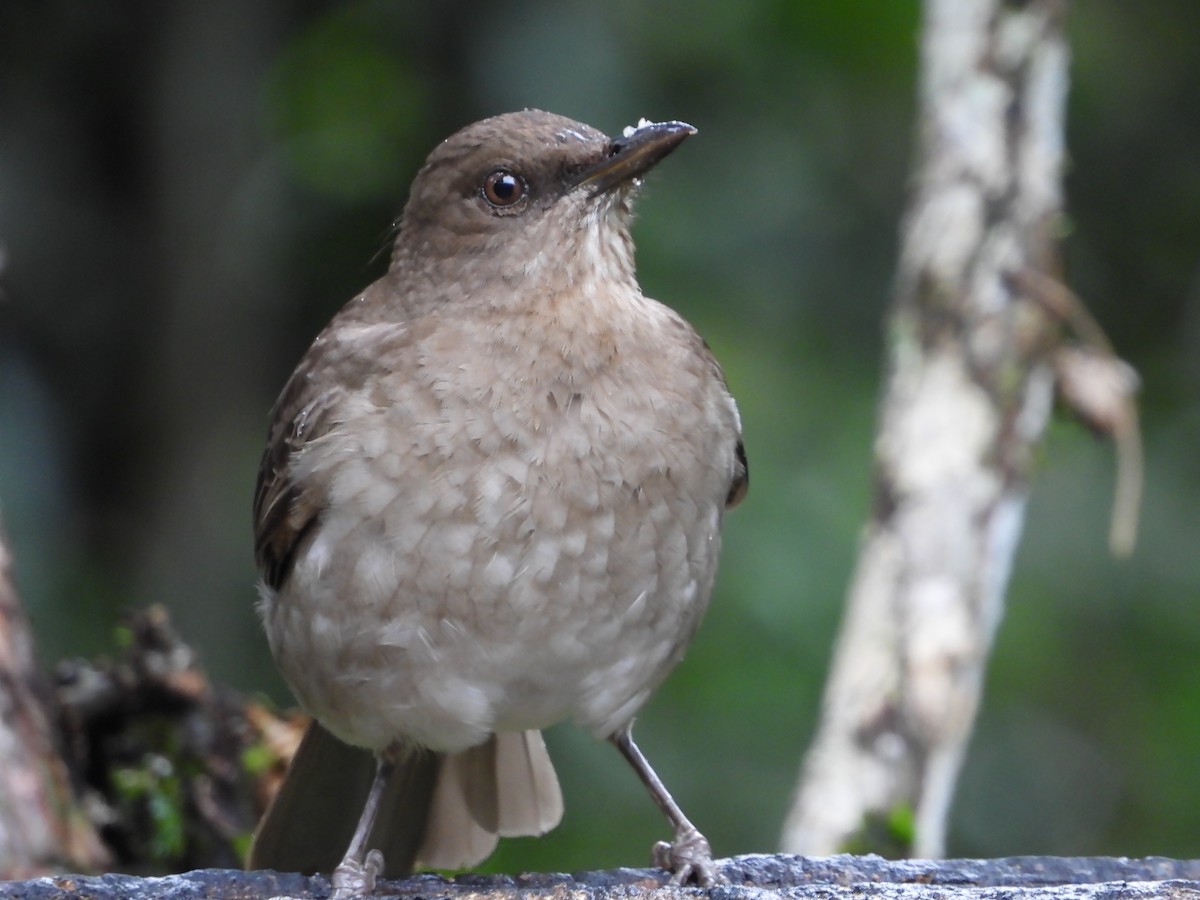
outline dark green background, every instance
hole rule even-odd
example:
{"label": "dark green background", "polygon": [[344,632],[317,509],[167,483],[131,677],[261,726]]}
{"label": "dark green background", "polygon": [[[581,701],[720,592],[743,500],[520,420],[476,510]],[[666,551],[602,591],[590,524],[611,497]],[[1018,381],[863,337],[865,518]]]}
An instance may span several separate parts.
{"label": "dark green background", "polygon": [[[641,117],[689,120],[701,129],[648,183],[636,232],[643,285],[691,319],[714,347],[742,408],[754,480],[748,502],[729,519],[721,579],[710,617],[686,662],[640,717],[640,742],[720,854],[773,849],[815,711],[866,504],[881,338],[912,143],[919,5],[898,0],[649,2],[152,2],[4,0],[0,19],[0,503],[44,660],[105,650],[119,609],[161,601],[220,681],[286,699],[256,624],[248,508],[269,405],[307,343],[338,305],[383,270],[382,246],[415,169],[433,143],[471,119],[536,105],[615,131]],[[1079,853],[1196,855],[1200,850],[1200,355],[1196,273],[1200,247],[1200,10],[1193,0],[1083,0],[1072,7],[1068,275],[1122,353],[1143,374],[1147,486],[1141,542],[1132,561],[1113,562],[1105,548],[1114,469],[1111,449],[1068,420],[1056,420],[1043,449],[980,721],[952,816],[952,854]],[[542,840],[506,842],[498,867],[575,869],[642,862],[666,827],[616,753],[567,727],[551,734],[568,801],[564,826]]]}

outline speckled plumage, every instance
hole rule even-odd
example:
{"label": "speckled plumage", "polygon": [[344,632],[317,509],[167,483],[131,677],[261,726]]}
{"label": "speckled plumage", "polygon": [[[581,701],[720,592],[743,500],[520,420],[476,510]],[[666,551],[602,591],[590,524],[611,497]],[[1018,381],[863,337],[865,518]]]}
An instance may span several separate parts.
{"label": "speckled plumage", "polygon": [[[338,738],[379,753],[417,747],[451,755],[481,744],[495,732],[523,732],[571,719],[603,738],[620,732],[682,655],[706,608],[716,568],[723,512],[746,482],[738,415],[716,361],[692,328],[674,311],[643,296],[635,277],[629,226],[633,178],[600,191],[576,184],[613,146],[605,135],[561,117],[527,110],[472,125],[437,147],[414,183],[387,274],[344,307],[309,349],[277,403],[255,504],[257,558],[263,574],[262,613],[272,651],[301,704]],[[480,194],[479,182],[498,167],[518,171],[528,192],[521,209],[498,211]]]}

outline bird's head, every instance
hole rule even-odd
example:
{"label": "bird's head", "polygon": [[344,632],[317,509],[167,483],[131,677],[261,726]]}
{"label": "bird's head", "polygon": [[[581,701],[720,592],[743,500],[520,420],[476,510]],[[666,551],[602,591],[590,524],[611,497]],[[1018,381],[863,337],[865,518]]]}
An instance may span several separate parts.
{"label": "bird's head", "polygon": [[392,273],[400,278],[457,285],[468,293],[472,284],[506,284],[518,289],[574,288],[593,279],[634,281],[633,248],[629,233],[632,197],[644,174],[696,130],[683,122],[645,123],[614,139],[582,123],[535,109],[491,117],[462,129],[435,148],[414,181],[400,224],[393,256]]}

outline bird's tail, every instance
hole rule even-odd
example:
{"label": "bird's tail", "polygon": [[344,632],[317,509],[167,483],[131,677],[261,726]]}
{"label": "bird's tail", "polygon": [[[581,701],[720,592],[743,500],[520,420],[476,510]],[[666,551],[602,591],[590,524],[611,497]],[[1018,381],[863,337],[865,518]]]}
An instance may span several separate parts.
{"label": "bird's tail", "polygon": [[[539,731],[496,734],[483,744],[450,756],[416,752],[396,765],[383,797],[368,846],[384,852],[386,877],[395,878],[409,874],[415,866],[452,869],[475,866],[493,852],[499,836],[539,835],[559,824],[563,807],[558,781]],[[314,722],[305,734],[285,780],[258,829],[250,854],[249,867],[309,873],[331,871],[339,864],[352,836],[376,770],[372,753],[345,744]]]}
{"label": "bird's tail", "polygon": [[493,852],[499,836],[541,835],[560,822],[564,806],[557,778],[539,730],[493,735],[486,743],[443,759],[433,796],[423,841],[415,857],[418,865],[430,868],[453,869],[475,866]]}

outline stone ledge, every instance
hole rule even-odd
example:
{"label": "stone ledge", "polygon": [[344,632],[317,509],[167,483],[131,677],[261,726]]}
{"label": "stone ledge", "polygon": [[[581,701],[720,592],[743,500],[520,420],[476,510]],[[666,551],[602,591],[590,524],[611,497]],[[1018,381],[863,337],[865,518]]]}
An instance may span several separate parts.
{"label": "stone ledge", "polygon": [[[381,882],[371,897],[377,900],[460,900],[510,900],[596,900],[640,898],[651,900],[709,897],[727,900],[773,897],[809,900],[890,900],[977,898],[992,900],[1147,900],[1151,898],[1183,898],[1200,900],[1200,861],[1161,858],[1061,857],[1018,857],[989,860],[885,860],[876,856],[840,856],[813,858],[783,855],[750,854],[720,861],[729,883],[707,890],[669,886],[663,872],[651,869],[618,869],[577,874],[463,875],[450,878],[425,873],[400,881]],[[0,882],[0,897],[34,900],[121,900],[228,898],[235,900],[286,898],[317,900],[329,896],[328,879],[273,872],[210,869],[154,878],[115,874],[95,876],[58,875],[21,882]]]}

